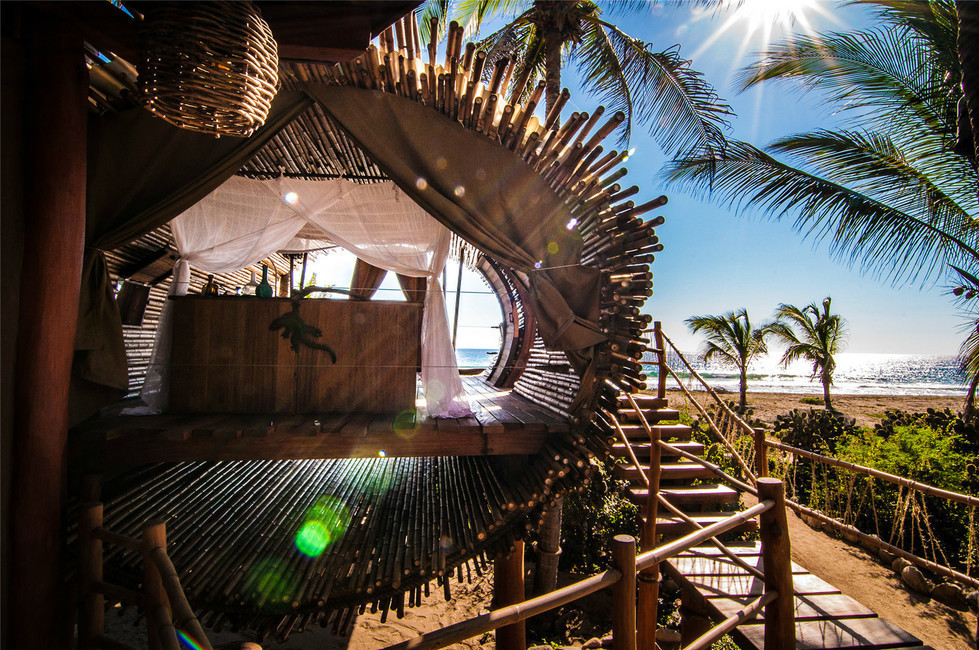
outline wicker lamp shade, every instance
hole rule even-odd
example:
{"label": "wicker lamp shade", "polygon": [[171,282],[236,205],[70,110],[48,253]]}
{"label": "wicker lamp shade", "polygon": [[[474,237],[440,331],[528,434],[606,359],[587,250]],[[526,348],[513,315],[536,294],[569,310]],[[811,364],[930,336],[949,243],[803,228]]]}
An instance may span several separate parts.
{"label": "wicker lamp shade", "polygon": [[248,136],[264,123],[278,86],[278,62],[277,47],[271,31],[255,5],[250,2],[176,2],[157,4],[147,11],[141,32],[144,57],[139,73],[139,80],[145,106],[155,114],[178,127],[216,135]]}

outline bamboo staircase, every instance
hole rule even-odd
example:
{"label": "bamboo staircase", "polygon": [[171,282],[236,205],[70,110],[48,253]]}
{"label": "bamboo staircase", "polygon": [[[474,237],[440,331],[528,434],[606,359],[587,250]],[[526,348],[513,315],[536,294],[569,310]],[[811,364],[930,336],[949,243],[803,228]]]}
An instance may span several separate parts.
{"label": "bamboo staircase", "polygon": [[[739,493],[730,487],[720,483],[709,469],[678,454],[674,449],[700,457],[704,455],[704,445],[691,440],[691,427],[677,422],[679,415],[677,410],[668,408],[667,398],[643,395],[637,395],[632,398],[642,410],[646,421],[672,449],[663,447],[660,468],[660,494],[701,526],[705,527],[722,520],[735,513],[720,509],[739,503]],[[629,482],[627,493],[629,499],[641,508],[648,498],[648,490],[640,473],[649,471],[650,438],[628,401],[622,397],[621,428],[632,448],[632,452],[640,462],[640,467],[636,467],[622,441],[613,445],[613,456],[618,459],[614,470],[617,477]],[[693,532],[695,526],[660,508],[656,524],[657,533],[669,540]],[[756,521],[749,520],[733,530],[740,532],[756,529]]]}

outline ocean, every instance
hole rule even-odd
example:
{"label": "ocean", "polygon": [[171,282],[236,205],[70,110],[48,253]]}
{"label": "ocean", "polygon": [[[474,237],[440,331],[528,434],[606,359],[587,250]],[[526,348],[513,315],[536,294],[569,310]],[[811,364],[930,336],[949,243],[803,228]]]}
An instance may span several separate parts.
{"label": "ocean", "polygon": [[[968,379],[959,370],[955,357],[945,356],[902,354],[842,353],[837,356],[837,369],[834,375],[833,394],[852,394],[965,396],[968,388]],[[803,361],[796,362],[784,369],[778,364],[779,356],[769,355],[754,363],[749,369],[749,391],[822,394],[822,387],[818,380],[810,380],[811,365]],[[683,354],[712,387],[719,387],[735,393],[738,389],[738,376],[736,371],[713,363],[706,367],[695,352]],[[459,368],[484,368],[493,363],[497,350],[479,349],[459,349],[456,354]],[[648,354],[643,362],[651,386],[657,373],[652,355]],[[677,359],[671,359],[670,364],[681,376],[682,363]]]}

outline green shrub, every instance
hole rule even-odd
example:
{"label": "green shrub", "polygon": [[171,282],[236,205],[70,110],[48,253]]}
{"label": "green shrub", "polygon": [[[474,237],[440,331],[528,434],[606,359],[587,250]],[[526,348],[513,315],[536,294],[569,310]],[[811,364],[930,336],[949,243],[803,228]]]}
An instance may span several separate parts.
{"label": "green shrub", "polygon": [[786,444],[820,454],[831,455],[835,452],[837,441],[841,438],[852,434],[856,429],[855,420],[838,413],[824,410],[810,409],[806,411],[795,409],[789,413],[777,416],[772,433]]}
{"label": "green shrub", "polygon": [[598,464],[599,470],[584,492],[565,496],[562,527],[562,552],[560,560],[560,569],[581,573],[594,573],[611,567],[611,540],[615,535],[628,534],[638,538],[640,530],[639,512],[636,506],[623,496],[626,482],[616,479],[613,473],[614,462],[606,461]]}
{"label": "green shrub", "polygon": [[824,404],[824,399],[820,397],[812,396],[806,396],[799,401],[804,404],[815,405],[819,405]]}

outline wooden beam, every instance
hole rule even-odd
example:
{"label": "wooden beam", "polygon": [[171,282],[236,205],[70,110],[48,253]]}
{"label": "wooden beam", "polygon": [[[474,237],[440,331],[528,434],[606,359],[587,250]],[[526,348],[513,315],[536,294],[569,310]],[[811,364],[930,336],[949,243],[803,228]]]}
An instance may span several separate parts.
{"label": "wooden beam", "polygon": [[[511,555],[497,557],[494,563],[494,608],[498,609],[507,605],[518,603],[524,601],[524,540],[516,540],[515,549]],[[526,621],[520,621],[496,630],[496,647],[502,650],[526,650]]]}
{"label": "wooden beam", "polygon": [[21,282],[15,390],[14,457],[11,513],[12,544],[10,646],[27,650],[60,647],[64,622],[69,620],[61,564],[63,545],[62,513],[65,477],[65,450],[68,426],[68,395],[78,309],[85,227],[87,79],[81,33],[70,22],[52,17],[40,8],[25,13],[28,88],[25,130],[28,149],[26,164],[24,261]]}

